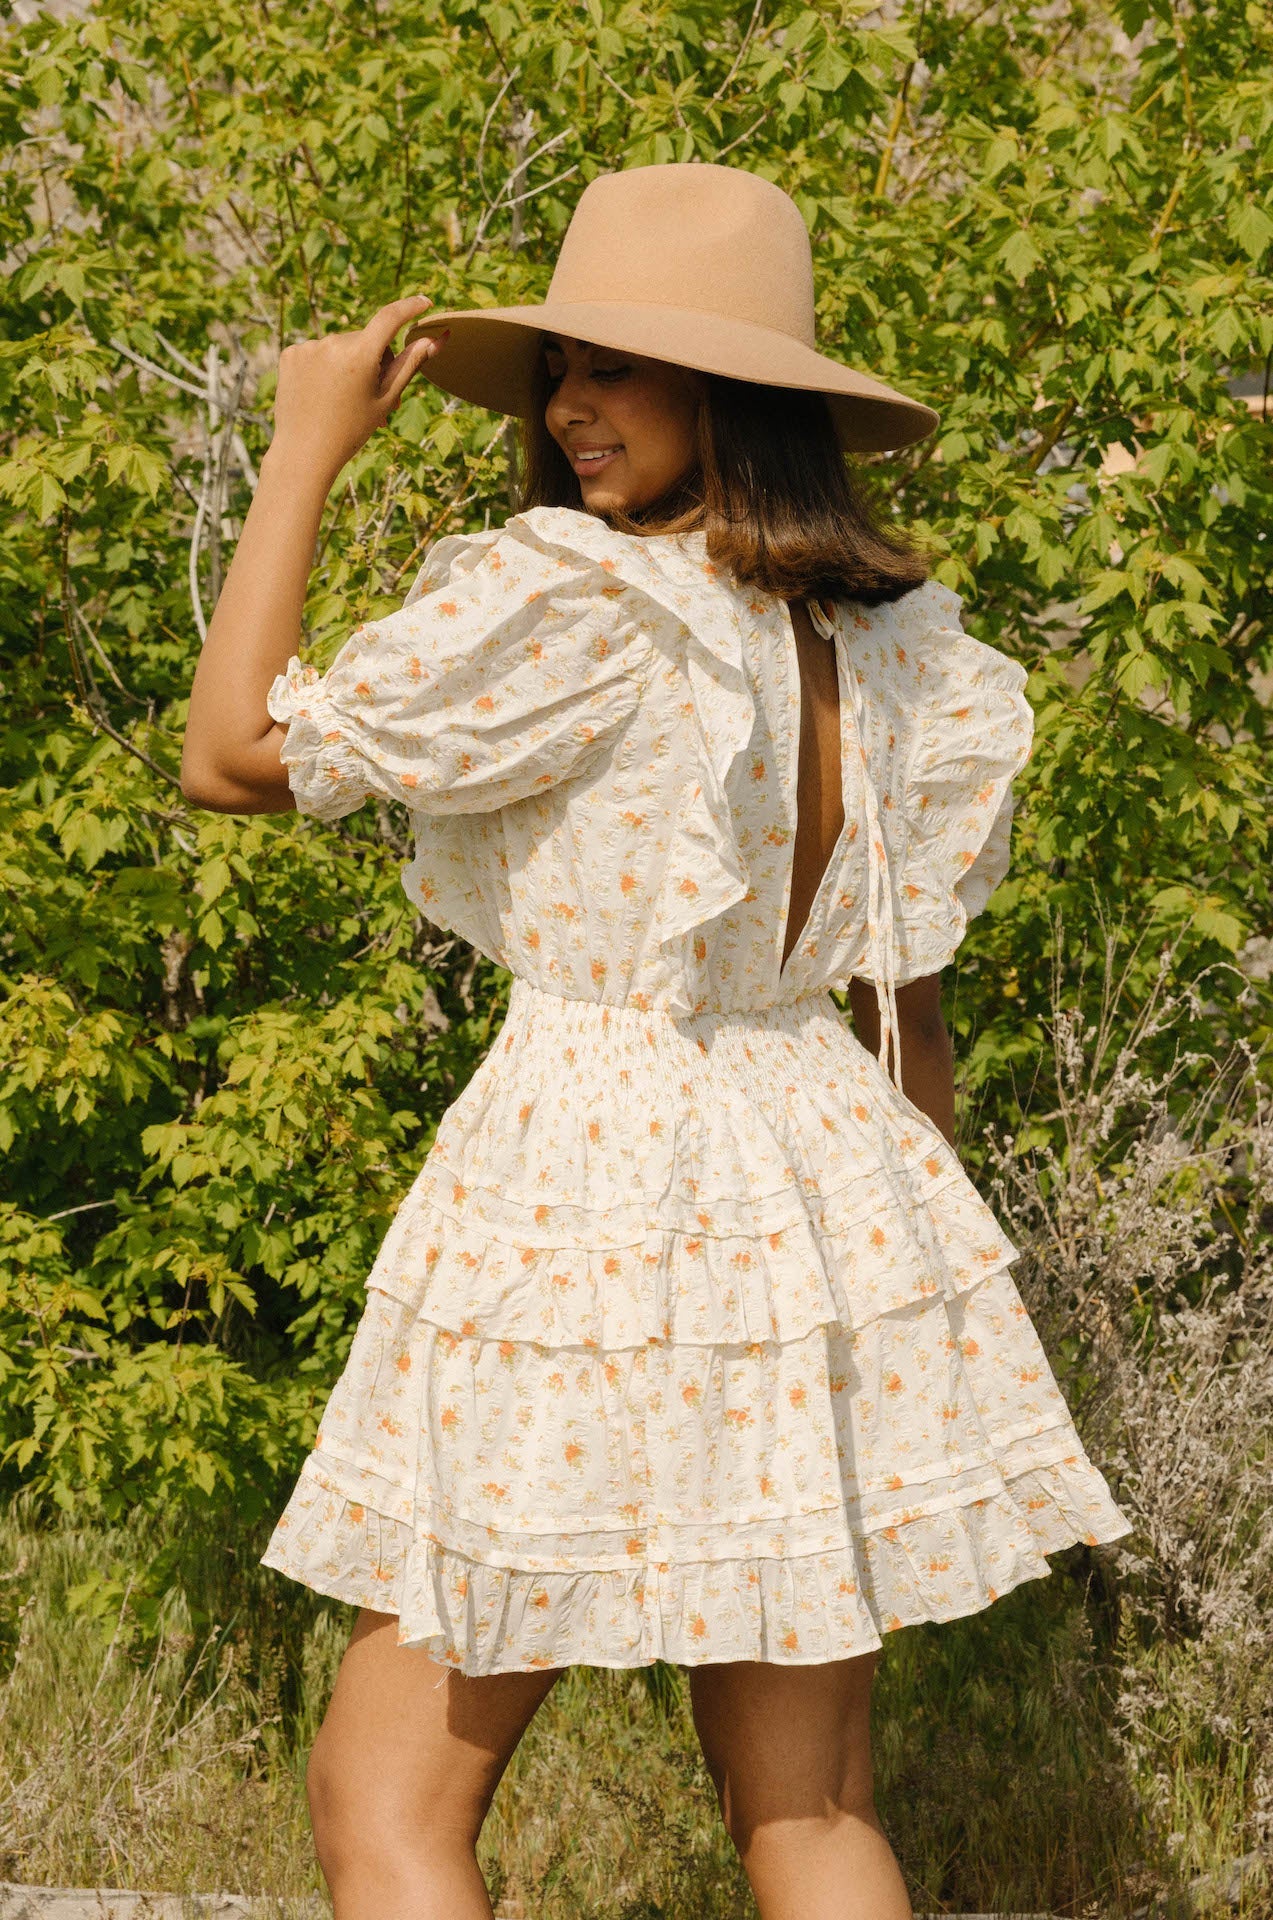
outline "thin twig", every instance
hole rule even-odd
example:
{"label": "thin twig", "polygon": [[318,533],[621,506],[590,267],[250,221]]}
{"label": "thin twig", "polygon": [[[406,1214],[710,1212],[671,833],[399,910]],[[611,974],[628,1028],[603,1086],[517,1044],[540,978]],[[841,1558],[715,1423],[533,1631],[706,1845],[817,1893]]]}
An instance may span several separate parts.
{"label": "thin twig", "polygon": [[492,120],[505,94],[519,75],[521,68],[519,63],[506,77],[488,111],[483,123],[475,156],[475,169],[479,185],[484,198],[489,202],[489,194],[484,177],[483,162],[485,143]]}
{"label": "thin twig", "polygon": [[670,103],[677,126],[683,131],[686,129],[686,123],[675,95],[676,84],[671,71],[671,56],[670,52],[665,55],[665,65],[671,90]]}
{"label": "thin twig", "polygon": [[588,52],[601,77],[631,106],[636,108],[639,104],[602,65],[599,58],[593,50],[589,47]]}
{"label": "thin twig", "polygon": [[914,61],[907,66],[901,89],[894,105],[886,135],[874,188],[874,197],[881,198],[887,181],[893,153],[904,115],[906,95],[914,65]]}
{"label": "thin twig", "polygon": [[547,190],[578,171],[577,163],[541,185],[521,193],[510,199],[506,197],[517,178],[522,177],[533,161],[554,149],[572,136],[573,129],[566,129],[545,143],[510,172],[494,201],[489,204],[480,219],[462,264],[467,267],[484,238],[491,219],[504,207],[520,204],[539,193]]}
{"label": "thin twig", "polygon": [[111,723],[100,709],[89,708],[89,715],[92,725],[102,731],[159,777],[181,793],[180,779],[148,755]]}
{"label": "thin twig", "polygon": [[236,453],[235,422],[249,370],[246,358],[242,358],[237,366],[234,384],[228,400],[225,423],[221,430],[219,454],[217,460],[208,528],[215,531],[215,540],[210,542],[211,570],[209,588],[211,602],[215,606],[221,587],[221,524],[225,510],[230,464]]}
{"label": "thin twig", "polygon": [[927,0],[922,0],[915,33],[916,55],[907,66],[900,91],[893,110],[877,175],[874,192],[876,198],[882,197],[887,180],[894,150],[905,113],[907,95],[915,67],[919,60],[919,42],[923,27]]}
{"label": "thin twig", "polygon": [[210,441],[205,434],[204,468],[198,499],[189,537],[188,570],[188,587],[192,610],[201,645],[206,641],[208,628],[202,605],[198,575],[198,560],[211,485],[212,469]]}
{"label": "thin twig", "polygon": [[94,649],[113,682],[122,695],[134,705],[146,706],[147,702],[133,692],[124,684],[106,653],[97,634],[88,622],[77,601],[73,605],[73,613],[81,630]]}
{"label": "thin twig", "polygon": [[110,719],[89,662],[76,638],[78,608],[71,578],[69,556],[69,514],[64,511],[62,520],[59,562],[63,625],[78,695],[92,726],[102,731],[159,777],[180,791],[180,780],[140,748],[116,727]]}
{"label": "thin twig", "polygon": [[507,207],[516,206],[548,190],[579,171],[579,164],[574,162],[571,166],[554,176],[549,180],[525,191],[508,200],[503,204]]}
{"label": "thin twig", "polygon": [[1057,443],[1077,408],[1077,399],[1071,398],[1065,402],[1051,428],[1034,450],[1026,463],[1027,471],[1036,472],[1046,456]]}
{"label": "thin twig", "polygon": [[719,150],[716,156],[717,161],[751,138],[772,114],[773,108],[767,108],[758,117],[748,129],[725,147]]}
{"label": "thin twig", "polygon": [[117,351],[140,368],[201,400],[206,401],[206,387],[197,387],[154,362],[135,352],[115,337],[110,336],[110,345]]}
{"label": "thin twig", "polygon": [[710,97],[713,102],[719,100],[731,84],[745,56],[762,11],[763,0],[755,0],[752,15],[733,63],[723,82]]}
{"label": "thin twig", "polygon": [[1197,129],[1191,83],[1182,29],[1178,12],[1173,4],[1172,13],[1172,29],[1179,62],[1190,144],[1196,151],[1201,145]]}
{"label": "thin twig", "polygon": [[155,337],[176,362],[188,372],[198,377],[204,372],[198,365],[189,359],[164,336],[155,329]]}
{"label": "thin twig", "polygon": [[[519,189],[524,185],[528,163],[528,151],[534,127],[534,111],[526,108],[515,95],[513,99],[514,110],[510,131],[510,142],[515,163],[508,179],[509,186]],[[519,251],[524,241],[524,225],[520,208],[520,193],[516,193],[509,203],[513,208],[509,242],[512,252]]]}
{"label": "thin twig", "polygon": [[1149,251],[1155,251],[1163,238],[1182,193],[1191,167],[1187,164],[1179,172],[1150,237]]}

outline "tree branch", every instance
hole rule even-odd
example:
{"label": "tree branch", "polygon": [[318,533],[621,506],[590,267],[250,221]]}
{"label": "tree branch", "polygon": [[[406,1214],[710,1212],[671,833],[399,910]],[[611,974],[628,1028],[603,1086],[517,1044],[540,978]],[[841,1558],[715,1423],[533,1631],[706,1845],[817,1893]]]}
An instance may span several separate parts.
{"label": "tree branch", "polygon": [[710,97],[711,101],[718,101],[728,89],[744,59],[761,14],[763,0],[756,0],[751,17],[734,60],[724,80]]}
{"label": "tree branch", "polygon": [[111,722],[90,665],[76,637],[76,626],[87,624],[79,610],[71,578],[69,555],[70,522],[68,512],[64,510],[62,517],[59,559],[59,574],[64,632],[66,636],[77,693],[92,727],[105,733],[157,776],[181,792],[179,779],[135,744]]}

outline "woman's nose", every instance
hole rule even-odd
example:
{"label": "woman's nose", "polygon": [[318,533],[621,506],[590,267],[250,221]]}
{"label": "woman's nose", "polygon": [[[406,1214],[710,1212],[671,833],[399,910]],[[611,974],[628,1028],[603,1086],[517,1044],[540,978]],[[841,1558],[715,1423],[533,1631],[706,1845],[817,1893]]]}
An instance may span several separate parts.
{"label": "woman's nose", "polygon": [[559,381],[549,401],[547,410],[549,422],[563,428],[595,418],[595,410],[587,398],[586,378],[583,374],[567,372]]}

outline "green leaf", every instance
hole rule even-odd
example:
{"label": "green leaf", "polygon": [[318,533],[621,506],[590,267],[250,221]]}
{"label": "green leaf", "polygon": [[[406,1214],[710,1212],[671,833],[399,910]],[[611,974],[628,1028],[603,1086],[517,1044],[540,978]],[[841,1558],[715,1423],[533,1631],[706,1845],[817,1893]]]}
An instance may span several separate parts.
{"label": "green leaf", "polygon": [[46,521],[54,517],[66,503],[67,496],[60,482],[48,470],[40,470],[33,477],[31,495],[32,508],[39,521]]}
{"label": "green leaf", "polygon": [[1254,200],[1245,200],[1231,213],[1228,224],[1232,237],[1252,260],[1259,259],[1266,252],[1273,237],[1273,221]]}
{"label": "green leaf", "polygon": [[1042,263],[1042,257],[1029,234],[1019,228],[1011,233],[999,249],[995,257],[1002,263],[1013,278],[1020,284]]}
{"label": "green leaf", "polygon": [[1094,577],[1091,585],[1080,601],[1080,611],[1086,613],[1093,612],[1125,593],[1134,598],[1131,582],[1127,573],[1119,569],[1102,569]]}
{"label": "green leaf", "polygon": [[1247,929],[1237,917],[1209,904],[1203,904],[1196,909],[1193,916],[1193,923],[1198,932],[1207,938],[1216,941],[1231,952],[1236,952],[1242,945],[1246,936]]}

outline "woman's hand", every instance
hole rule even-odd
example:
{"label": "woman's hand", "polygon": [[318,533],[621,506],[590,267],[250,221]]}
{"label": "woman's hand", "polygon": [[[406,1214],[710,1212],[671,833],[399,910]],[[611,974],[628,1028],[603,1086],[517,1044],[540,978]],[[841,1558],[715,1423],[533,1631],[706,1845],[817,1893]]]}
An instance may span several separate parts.
{"label": "woman's hand", "polygon": [[361,330],[331,334],[289,346],[281,353],[275,407],[275,429],[269,452],[274,464],[310,465],[330,486],[343,466],[389,418],[417,370],[440,346],[447,335],[418,338],[395,356],[392,352],[393,337],[410,321],[419,320],[432,301],[423,295],[406,297],[382,307]]}

